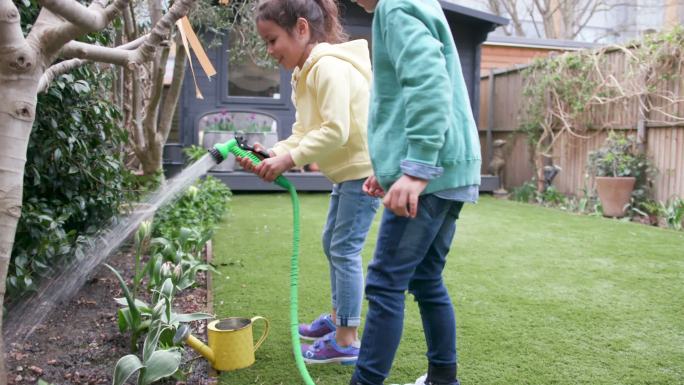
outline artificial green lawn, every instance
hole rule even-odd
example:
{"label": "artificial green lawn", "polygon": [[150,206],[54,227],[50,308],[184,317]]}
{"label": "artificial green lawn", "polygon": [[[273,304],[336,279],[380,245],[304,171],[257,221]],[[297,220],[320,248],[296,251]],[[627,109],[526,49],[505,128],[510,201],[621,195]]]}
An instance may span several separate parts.
{"label": "artificial green lawn", "polygon": [[[458,325],[459,378],[463,384],[598,384],[684,384],[684,233],[614,220],[570,214],[557,210],[483,197],[477,205],[466,205],[457,224],[457,235],[443,276],[455,303]],[[260,384],[302,385],[292,357],[289,332],[289,277],[291,242],[291,204],[286,194],[234,195],[229,212],[214,237],[214,261],[223,275],[214,275],[214,310],[220,317],[261,315],[271,320],[271,334],[256,354],[256,362],[252,367],[221,375],[221,383],[235,385]],[[301,194],[300,321],[308,321],[329,308],[328,262],[321,251],[320,236],[327,209],[327,194]],[[407,296],[404,334],[388,384],[412,382],[426,370],[425,348],[416,304]],[[353,367],[316,365],[307,367],[317,384],[347,385]],[[363,254],[365,266],[371,258],[377,232],[378,213]],[[263,329],[257,324],[255,334]]]}

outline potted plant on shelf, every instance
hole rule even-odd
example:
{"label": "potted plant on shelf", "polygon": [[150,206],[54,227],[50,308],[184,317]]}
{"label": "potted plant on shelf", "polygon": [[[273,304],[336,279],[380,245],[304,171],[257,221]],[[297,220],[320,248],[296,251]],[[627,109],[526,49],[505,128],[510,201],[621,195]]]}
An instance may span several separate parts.
{"label": "potted plant on shelf", "polygon": [[[206,148],[211,148],[217,143],[223,143],[233,138],[236,130],[232,115],[226,110],[204,116],[200,121],[200,143]],[[230,157],[212,168],[212,171],[233,171],[234,165],[234,159]]]}
{"label": "potted plant on shelf", "polygon": [[611,217],[623,217],[634,195],[638,198],[645,198],[648,182],[648,176],[652,171],[652,167],[646,155],[637,150],[635,137],[612,131],[602,147],[595,151],[590,152],[588,158],[588,166],[590,174],[594,176],[596,184],[596,188],[602,207],[604,216]]}

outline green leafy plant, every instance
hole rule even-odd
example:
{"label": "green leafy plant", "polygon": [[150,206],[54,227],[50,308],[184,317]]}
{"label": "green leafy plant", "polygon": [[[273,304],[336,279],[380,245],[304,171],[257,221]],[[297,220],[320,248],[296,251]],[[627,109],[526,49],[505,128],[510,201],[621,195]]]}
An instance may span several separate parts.
{"label": "green leafy plant", "polygon": [[150,243],[152,222],[148,220],[149,221],[143,221],[140,225],[134,236],[135,250],[135,262],[133,283],[133,298],[137,296],[140,283],[144,274],[144,270],[141,270],[141,260],[143,256],[149,249]]}
{"label": "green leafy plant", "polygon": [[133,297],[128,287],[118,271],[106,263],[106,267],[110,269],[117,279],[124,295],[125,307],[118,309],[117,315],[119,330],[124,333],[127,329],[131,331],[130,342],[131,351],[137,351],[138,339],[149,328],[151,321],[145,315],[151,315],[152,311],[147,304],[140,300]]}
{"label": "green leafy plant", "polygon": [[682,230],[684,223],[684,200],[678,197],[676,197],[665,204],[663,208],[663,216],[665,220],[669,227],[675,230]]}
{"label": "green leafy plant", "polygon": [[234,132],[249,133],[253,133],[272,132],[272,123],[269,118],[267,122],[257,116],[257,114],[241,112],[232,113],[225,110],[219,113],[213,114],[205,117],[206,123],[204,127],[204,131]]}
{"label": "green leafy plant", "polygon": [[[117,213],[120,203],[132,197],[127,193],[130,173],[125,167],[121,148],[127,141],[126,132],[119,127],[120,112],[104,97],[111,88],[111,73],[108,68],[86,65],[56,78],[47,91],[38,95],[35,118],[27,151],[24,179],[22,214],[19,220],[6,281],[6,306],[25,293],[36,290],[39,280],[74,256],[74,252],[85,237],[92,234]],[[27,35],[42,8],[37,0],[14,1],[19,12],[22,30]],[[107,32],[90,34],[82,41],[107,47],[112,42]]]}
{"label": "green leafy plant", "polygon": [[512,200],[528,203],[532,202],[536,197],[536,182],[532,181],[528,181],[530,182],[526,182],[521,186],[513,188],[511,195]]}
{"label": "green leafy plant", "polygon": [[601,148],[588,154],[588,159],[587,166],[589,174],[601,177],[635,177],[636,179],[634,191],[632,192],[633,202],[632,206],[648,199],[650,194],[652,181],[657,171],[648,158],[646,154],[642,153],[637,150],[636,138],[632,135],[628,136],[622,133],[612,131]]}
{"label": "green leafy plant", "polygon": [[124,167],[123,155],[119,149],[126,140],[126,135],[118,126],[119,112],[108,102],[100,99],[100,91],[89,84],[107,83],[108,76],[95,68],[83,67],[70,74],[60,76],[45,94],[39,95],[36,118],[28,148],[24,182],[22,216],[18,223],[12,260],[8,273],[7,294],[11,299],[28,290],[34,290],[36,280],[50,271],[52,267],[63,263],[73,255],[73,250],[83,237],[93,234],[102,224],[117,214],[120,204],[131,197],[127,193],[129,171]]}
{"label": "green leafy plant", "polygon": [[[526,80],[523,95],[526,99],[526,109],[519,130],[525,133],[531,147],[539,154],[550,152],[549,145],[553,142],[552,138],[564,131],[582,131],[586,126],[582,120],[583,114],[589,106],[596,94],[599,83],[593,75],[597,62],[603,61],[601,51],[587,51],[568,53],[548,58],[538,58],[528,67],[522,73]],[[557,115],[557,111],[561,111],[561,115]]]}
{"label": "green leafy plant", "polygon": [[538,203],[550,206],[562,206],[566,204],[567,198],[553,186],[549,186],[544,192],[537,194]]}
{"label": "green leafy plant", "polygon": [[510,195],[510,199],[521,202],[528,203],[535,203],[546,206],[559,208],[563,210],[576,210],[580,203],[568,198],[553,186],[549,186],[545,191],[541,192],[537,191],[537,184],[534,178],[530,181],[526,182],[522,185],[513,189]]}
{"label": "green leafy plant", "polygon": [[682,230],[684,223],[684,200],[678,197],[674,197],[666,202],[659,202],[651,200],[642,203],[635,211],[644,216],[655,217],[656,220],[654,224],[658,224],[657,218],[661,218],[664,223],[670,228],[676,230]]}
{"label": "green leafy plant", "polygon": [[195,283],[196,275],[199,271],[211,271],[215,273],[220,274],[214,267],[209,264],[202,262],[198,254],[195,253],[178,250],[173,242],[166,241],[166,247],[160,252],[155,253],[151,256],[146,269],[148,273],[148,287],[158,287],[166,278],[171,278],[174,285],[180,291],[192,286]]}
{"label": "green leafy plant", "polygon": [[235,124],[232,119],[232,115],[231,115],[226,112],[222,112],[220,115],[214,116],[208,118],[208,124],[204,128],[205,131],[237,132],[238,130]]}
{"label": "green leafy plant", "polygon": [[164,349],[158,349],[161,335],[169,327],[158,321],[147,335],[144,343],[142,359],[134,354],[127,355],[119,359],[115,367],[112,385],[123,385],[132,375],[137,374],[136,385],[147,385],[172,375],[178,370],[181,362],[181,349],[176,347]]}
{"label": "green leafy plant", "polygon": [[[209,176],[187,190],[185,194],[173,204],[162,208],[155,215],[154,236],[169,239],[179,239],[186,236],[180,234],[182,228],[194,228],[203,234],[210,234],[214,226],[220,219],[227,208],[231,193],[225,185],[217,179]],[[211,236],[203,235],[208,240]]]}
{"label": "green leafy plant", "polygon": [[[168,272],[162,274],[165,278],[157,286],[152,288],[151,306],[139,299],[133,297],[128,287],[118,271],[109,265],[105,264],[113,273],[119,281],[124,297],[114,299],[121,307],[117,312],[118,325],[121,332],[130,331],[130,347],[132,352],[136,352],[138,348],[138,340],[142,335],[150,330],[151,326],[160,323],[167,328],[177,328],[180,324],[198,320],[214,318],[211,314],[201,312],[189,313],[177,313],[173,311],[172,304],[174,295],[178,290],[178,286],[174,284],[172,279],[173,271],[170,267]],[[165,338],[166,342],[171,344],[172,333],[168,332]]]}
{"label": "green leafy plant", "polygon": [[188,165],[189,164],[193,163],[200,159],[206,155],[207,155],[207,149],[203,147],[195,145],[184,148],[183,151],[186,157]]}
{"label": "green leafy plant", "polygon": [[619,177],[638,177],[645,173],[649,165],[648,159],[645,155],[638,152],[636,148],[636,140],[634,136],[629,136],[613,131],[609,135],[602,147],[595,151],[590,152],[588,156],[588,168],[591,174],[596,176]]}

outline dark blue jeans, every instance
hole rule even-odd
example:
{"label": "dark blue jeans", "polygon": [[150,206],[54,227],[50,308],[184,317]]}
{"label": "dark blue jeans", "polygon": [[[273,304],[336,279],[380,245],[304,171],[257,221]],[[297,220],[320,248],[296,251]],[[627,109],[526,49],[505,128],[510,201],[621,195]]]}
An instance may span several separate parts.
{"label": "dark blue jeans", "polygon": [[[419,306],[427,347],[427,357],[430,365],[442,367],[455,366],[457,361],[456,342],[456,322],[452,302],[442,280],[442,273],[455,232],[456,222],[464,202],[441,199],[432,194],[420,196],[418,215],[413,219],[397,216],[388,210],[384,210],[374,257],[368,268],[365,294],[369,304],[359,357],[352,382],[367,385],[381,385],[388,376],[402,334],[406,290],[413,294]],[[457,384],[454,379],[446,384]]]}

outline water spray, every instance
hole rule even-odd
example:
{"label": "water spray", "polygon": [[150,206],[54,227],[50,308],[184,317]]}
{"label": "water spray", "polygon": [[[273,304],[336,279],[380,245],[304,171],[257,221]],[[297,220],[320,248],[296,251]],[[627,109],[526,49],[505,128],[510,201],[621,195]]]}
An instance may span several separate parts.
{"label": "water spray", "polygon": [[[293,235],[291,261],[290,286],[290,325],[292,346],[296,364],[300,374],[306,385],[315,385],[307,369],[302,356],[298,328],[298,262],[300,233],[299,212],[299,202],[295,188],[288,179],[281,175],[274,180],[275,184],[287,190],[290,194],[293,210]],[[225,160],[230,153],[237,157],[248,158],[256,165],[262,160],[253,153],[256,152],[266,158],[270,157],[267,153],[255,151],[252,147],[247,146],[241,138],[238,137],[221,144],[216,144],[209,152],[217,164]]]}

